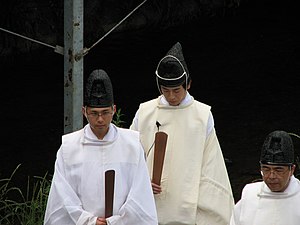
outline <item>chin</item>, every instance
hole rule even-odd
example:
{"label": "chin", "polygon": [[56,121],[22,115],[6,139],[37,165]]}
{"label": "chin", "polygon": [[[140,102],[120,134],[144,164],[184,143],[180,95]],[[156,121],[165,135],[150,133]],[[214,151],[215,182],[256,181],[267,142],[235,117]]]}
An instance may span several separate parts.
{"label": "chin", "polygon": [[172,106],[177,106],[181,103],[174,102],[170,102],[168,103]]}
{"label": "chin", "polygon": [[268,184],[269,189],[273,192],[281,192],[282,190],[282,188],[277,184]]}

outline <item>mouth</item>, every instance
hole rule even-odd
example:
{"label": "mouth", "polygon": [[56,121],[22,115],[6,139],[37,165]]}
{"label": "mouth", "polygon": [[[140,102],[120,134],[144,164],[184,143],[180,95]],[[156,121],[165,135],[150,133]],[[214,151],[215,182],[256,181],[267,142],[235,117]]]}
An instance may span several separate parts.
{"label": "mouth", "polygon": [[268,187],[269,185],[270,189],[274,189],[274,188],[278,187],[279,184],[277,183],[268,183]]}
{"label": "mouth", "polygon": [[105,128],[105,125],[95,125],[96,128],[101,129]]}

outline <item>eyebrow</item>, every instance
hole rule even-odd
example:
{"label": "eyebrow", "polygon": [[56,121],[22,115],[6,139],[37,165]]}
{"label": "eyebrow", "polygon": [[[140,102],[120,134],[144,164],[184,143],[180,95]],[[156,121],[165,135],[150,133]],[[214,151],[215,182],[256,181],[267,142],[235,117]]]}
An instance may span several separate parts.
{"label": "eyebrow", "polygon": [[165,90],[180,90],[180,87],[171,88],[167,87],[162,87],[164,86],[160,87]]}
{"label": "eyebrow", "polygon": [[275,169],[280,168],[285,168],[285,166],[278,166],[280,165],[276,166],[272,166],[274,167],[263,165],[260,167],[264,168],[273,169],[271,168]]}
{"label": "eyebrow", "polygon": [[104,112],[109,112],[110,110],[111,109],[106,109],[99,111],[95,109],[91,109],[91,112],[101,112],[99,113]]}

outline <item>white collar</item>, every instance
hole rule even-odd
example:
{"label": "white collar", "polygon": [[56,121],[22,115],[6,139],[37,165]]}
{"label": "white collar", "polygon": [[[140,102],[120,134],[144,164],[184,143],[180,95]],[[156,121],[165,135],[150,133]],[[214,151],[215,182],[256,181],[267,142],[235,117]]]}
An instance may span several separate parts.
{"label": "white collar", "polygon": [[[179,106],[184,106],[189,104],[192,100],[193,99],[191,95],[190,95],[188,91],[187,90],[185,98],[180,102]],[[162,97],[160,99],[161,104],[165,105],[170,106],[164,95],[162,95]]]}
{"label": "white collar", "polygon": [[84,129],[84,133],[85,139],[91,142],[110,142],[114,141],[117,135],[117,130],[115,126],[111,123],[109,126],[108,132],[107,133],[102,140],[99,140],[95,134],[93,132],[90,126],[90,124],[87,124]]}

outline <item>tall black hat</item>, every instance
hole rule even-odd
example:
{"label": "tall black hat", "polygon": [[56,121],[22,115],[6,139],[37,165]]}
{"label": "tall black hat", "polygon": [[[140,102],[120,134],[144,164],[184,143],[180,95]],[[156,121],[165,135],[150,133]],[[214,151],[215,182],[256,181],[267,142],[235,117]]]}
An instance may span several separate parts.
{"label": "tall black hat", "polygon": [[158,85],[162,85],[168,87],[172,87],[179,86],[185,83],[188,84],[190,80],[190,75],[184,58],[181,44],[178,41],[167,53],[160,61],[158,64],[156,71],[156,77]]}
{"label": "tall black hat", "polygon": [[111,81],[109,77],[105,71],[100,69],[98,70],[94,70],[89,76],[87,81],[84,99],[84,105],[86,106],[100,108],[113,106],[114,102],[113,93],[113,89]]}
{"label": "tall black hat", "polygon": [[263,164],[273,164],[292,165],[294,162],[294,149],[292,140],[290,136],[287,132],[283,131],[272,131],[266,138],[263,144],[261,152],[260,162]]}

